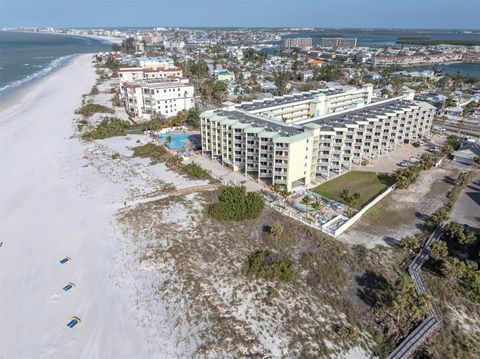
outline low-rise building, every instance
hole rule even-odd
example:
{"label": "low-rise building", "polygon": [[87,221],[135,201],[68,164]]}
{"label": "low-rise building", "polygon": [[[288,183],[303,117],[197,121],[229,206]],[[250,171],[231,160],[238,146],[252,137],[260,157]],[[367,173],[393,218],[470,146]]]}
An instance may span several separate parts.
{"label": "low-rise building", "polygon": [[468,165],[473,165],[475,157],[480,157],[480,145],[474,141],[470,139],[464,139],[458,149],[452,153],[453,159],[457,162]]}
{"label": "low-rise building", "polygon": [[450,118],[452,118],[457,119],[462,117],[463,109],[462,107],[448,107],[444,109],[444,115]]}
{"label": "low-rise building", "polygon": [[[351,169],[353,164],[360,165],[372,158],[384,155],[401,147],[405,143],[414,142],[429,135],[435,110],[433,106],[423,102],[413,101],[413,95],[408,95],[369,104],[361,107],[327,115],[295,120],[287,123],[248,104],[225,103],[223,108],[208,111],[201,113],[201,126],[202,150],[204,154],[218,160],[224,165],[272,185],[277,184],[283,185],[289,190],[298,185],[309,186],[317,182],[317,177],[329,178],[333,175]],[[291,111],[302,98],[296,98],[287,103]]]}
{"label": "low-rise building", "polygon": [[125,108],[130,115],[141,118],[148,118],[154,115],[161,115],[166,117],[170,117],[176,115],[180,111],[189,109],[195,106],[194,97],[194,86],[189,83],[188,79],[171,79],[156,78],[152,79],[128,82],[123,82],[123,97],[125,104]]}
{"label": "low-rise building", "polygon": [[327,64],[326,61],[321,60],[317,59],[310,59],[306,62],[310,65],[312,65],[320,67],[325,66]]}
{"label": "low-rise building", "polygon": [[216,79],[219,81],[223,81],[230,82],[235,80],[235,75],[233,72],[229,71],[226,69],[222,69],[217,71],[216,72]]}

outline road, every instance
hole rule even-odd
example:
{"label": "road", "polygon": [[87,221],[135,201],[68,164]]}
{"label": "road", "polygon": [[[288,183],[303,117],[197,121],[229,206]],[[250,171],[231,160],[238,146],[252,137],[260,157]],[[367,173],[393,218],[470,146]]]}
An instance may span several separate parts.
{"label": "road", "polygon": [[460,126],[454,124],[450,124],[438,122],[434,122],[434,126],[439,126],[443,128],[448,132],[454,134],[459,134],[476,136],[480,136],[480,130],[478,126],[466,124],[463,124]]}
{"label": "road", "polygon": [[452,211],[451,220],[462,224],[466,224],[470,227],[480,233],[480,173],[462,192],[457,201]]}

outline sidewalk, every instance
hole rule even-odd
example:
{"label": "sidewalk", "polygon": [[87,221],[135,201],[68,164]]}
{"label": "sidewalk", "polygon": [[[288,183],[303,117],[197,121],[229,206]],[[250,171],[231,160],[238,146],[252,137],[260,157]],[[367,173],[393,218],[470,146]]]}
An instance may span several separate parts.
{"label": "sidewalk", "polygon": [[205,156],[195,154],[189,157],[187,162],[194,162],[211,173],[213,177],[221,180],[225,183],[238,186],[239,185],[245,186],[248,191],[252,192],[256,192],[266,188],[267,186],[259,183],[251,178],[252,177],[247,177],[243,174],[239,172],[234,172],[232,169],[222,166],[222,164]]}

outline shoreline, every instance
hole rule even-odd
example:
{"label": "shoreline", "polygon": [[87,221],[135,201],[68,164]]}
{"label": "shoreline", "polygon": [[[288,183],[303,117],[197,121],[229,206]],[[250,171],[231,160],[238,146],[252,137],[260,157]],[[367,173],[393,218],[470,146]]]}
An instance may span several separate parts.
{"label": "shoreline", "polygon": [[[11,82],[4,86],[0,90],[0,104],[7,100],[18,92],[28,88],[30,86],[35,84],[39,81],[52,74],[53,74],[69,64],[76,56],[85,55],[83,54],[73,54],[69,55],[66,55],[52,60],[48,66],[28,76],[18,80]],[[51,65],[58,61],[58,65]],[[95,55],[92,53],[90,54],[84,54],[87,55]]]}
{"label": "shoreline", "polygon": [[94,39],[102,41],[106,43],[112,44],[116,43],[117,44],[121,43],[123,40],[123,38],[121,38],[110,36],[91,35],[85,34],[60,33],[56,32],[43,32],[31,31],[11,30],[2,30],[2,32],[26,33],[33,34],[59,35],[74,37],[81,37]]}
{"label": "shoreline", "polygon": [[[55,58],[45,67],[31,74],[6,84],[0,88],[0,103],[1,103],[9,98],[17,92],[30,85],[33,84],[49,75],[54,73],[65,66],[67,66],[75,56],[85,54],[96,55],[93,51],[92,53],[74,53],[65,55]],[[115,43],[115,38],[90,35],[82,35],[44,32],[24,31],[3,31],[6,32],[19,33],[61,35],[72,37],[77,37],[92,38],[107,43],[111,44]],[[121,42],[121,39],[117,40]]]}

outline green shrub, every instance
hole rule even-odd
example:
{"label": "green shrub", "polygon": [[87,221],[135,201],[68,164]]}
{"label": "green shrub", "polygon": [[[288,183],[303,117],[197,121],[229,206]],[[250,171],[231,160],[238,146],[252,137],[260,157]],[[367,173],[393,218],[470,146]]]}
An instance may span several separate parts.
{"label": "green shrub", "polygon": [[147,144],[133,148],[133,157],[150,158],[153,163],[163,161],[164,157],[168,152],[162,145],[158,145],[153,143],[147,143]]}
{"label": "green shrub", "polygon": [[234,186],[221,189],[218,202],[210,205],[208,209],[208,214],[213,218],[219,220],[243,220],[254,219],[260,216],[264,207],[264,199],[257,193],[251,192],[247,192],[244,186]]}
{"label": "green shrub", "polygon": [[412,184],[416,182],[422,169],[420,165],[416,165],[411,167],[398,169],[394,174],[394,177],[397,184],[400,188],[406,188]]}
{"label": "green shrub", "polygon": [[208,172],[204,169],[194,162],[184,165],[183,169],[187,174],[193,177],[200,178],[205,178],[209,177]]}
{"label": "green shrub", "polygon": [[98,87],[95,85],[94,85],[91,90],[90,93],[90,95],[98,95],[99,93]]}
{"label": "green shrub", "polygon": [[84,105],[75,111],[75,114],[79,114],[87,117],[92,115],[95,113],[114,113],[114,110],[102,105],[98,104],[89,103]]}
{"label": "green shrub", "polygon": [[292,280],[295,274],[292,261],[286,257],[283,257],[277,254],[267,250],[257,251],[253,253],[248,257],[246,269],[247,274],[268,280],[275,281],[288,281]]}
{"label": "green shrub", "polygon": [[465,280],[463,291],[464,294],[472,300],[477,302],[480,303],[480,271],[477,270],[468,274]]}
{"label": "green shrub", "polygon": [[88,132],[82,135],[82,138],[88,140],[103,139],[118,136],[125,136],[126,134],[125,129],[129,127],[130,123],[115,117],[106,117],[99,123],[95,129]]}
{"label": "green shrub", "polygon": [[120,107],[122,106],[122,102],[118,93],[114,93],[114,94],[111,99],[112,103],[113,106]]}

